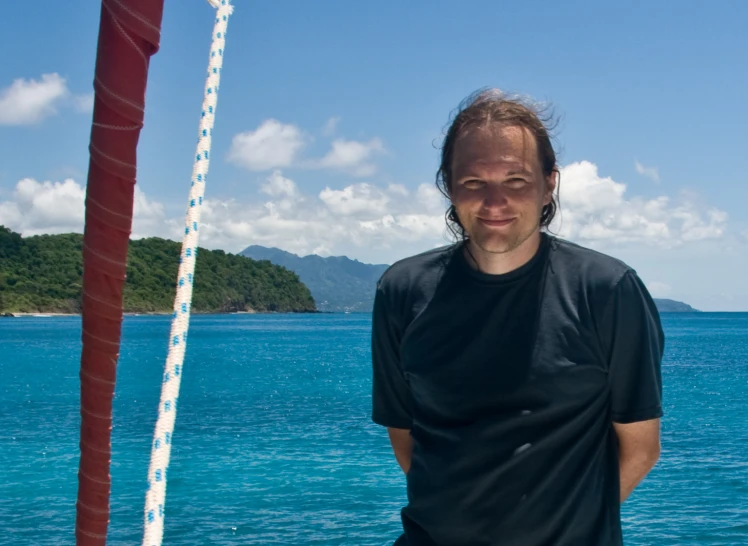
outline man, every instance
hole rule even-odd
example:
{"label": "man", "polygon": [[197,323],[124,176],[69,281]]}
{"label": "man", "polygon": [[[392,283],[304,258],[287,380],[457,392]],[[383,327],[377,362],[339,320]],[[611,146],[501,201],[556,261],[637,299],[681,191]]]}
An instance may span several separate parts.
{"label": "man", "polygon": [[661,370],[664,337],[656,306],[635,271],[620,261],[549,235],[546,230],[557,209],[554,193],[560,175],[547,129],[533,108],[490,89],[464,102],[446,134],[437,182],[451,202],[446,218],[460,242],[399,261],[388,269],[378,282],[373,315],[373,421],[387,428],[397,461],[406,474],[408,503],[401,513],[404,534],[394,544],[413,546],[621,546],[620,505],[653,467],[660,454]]}

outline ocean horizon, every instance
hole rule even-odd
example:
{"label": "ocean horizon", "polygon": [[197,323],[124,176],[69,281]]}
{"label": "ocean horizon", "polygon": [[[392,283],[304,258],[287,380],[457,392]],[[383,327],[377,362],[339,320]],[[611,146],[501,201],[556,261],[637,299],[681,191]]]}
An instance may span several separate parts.
{"label": "ocean horizon", "polygon": [[[400,510],[406,501],[405,478],[395,459],[384,429],[370,422],[370,313],[335,313],[194,315],[191,322],[167,488],[164,544],[194,545],[325,544],[391,545],[401,532]],[[748,337],[748,313],[691,313],[661,313],[667,341],[663,364],[664,416],[662,422],[662,455],[657,466],[621,507],[625,545],[669,545],[748,544]],[[80,316],[0,318],[0,533],[0,543],[46,545],[73,543],[77,487],[79,418]],[[141,542],[147,470],[170,328],[170,315],[127,315],[124,320],[114,407],[111,512],[108,544],[121,545]]]}

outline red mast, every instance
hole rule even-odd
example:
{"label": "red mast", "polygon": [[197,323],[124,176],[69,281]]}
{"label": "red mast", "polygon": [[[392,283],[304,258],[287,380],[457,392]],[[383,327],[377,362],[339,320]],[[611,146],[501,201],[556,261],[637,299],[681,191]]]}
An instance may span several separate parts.
{"label": "red mast", "polygon": [[81,385],[81,417],[79,485],[76,507],[76,545],[81,546],[105,546],[109,517],[112,405],[120,343],[123,308],[122,290],[125,279],[126,261],[132,222],[134,189],[136,181],[136,149],[144,117],[145,93],[150,58],[159,48],[163,0],[102,0],[102,4],[94,84],[95,102],[90,144],[90,159],[87,186],[85,225],[83,244],[82,347],[80,375]]}

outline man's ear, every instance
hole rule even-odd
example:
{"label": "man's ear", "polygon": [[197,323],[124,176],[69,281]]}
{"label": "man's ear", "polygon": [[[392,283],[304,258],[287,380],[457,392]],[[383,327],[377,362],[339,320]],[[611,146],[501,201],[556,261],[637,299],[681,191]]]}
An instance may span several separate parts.
{"label": "man's ear", "polygon": [[557,186],[558,179],[560,174],[556,167],[552,172],[546,179],[546,185],[544,195],[544,204],[548,204],[551,202],[552,196]]}

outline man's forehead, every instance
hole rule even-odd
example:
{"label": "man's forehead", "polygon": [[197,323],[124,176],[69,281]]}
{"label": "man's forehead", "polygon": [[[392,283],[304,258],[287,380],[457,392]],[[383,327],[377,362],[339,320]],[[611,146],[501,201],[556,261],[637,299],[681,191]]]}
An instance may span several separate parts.
{"label": "man's forehead", "polygon": [[492,126],[494,127],[471,127],[458,137],[456,141],[453,156],[453,164],[455,168],[459,164],[474,164],[489,167],[511,168],[532,170],[537,158],[537,152],[535,140],[530,132],[526,128],[514,127]]}
{"label": "man's forehead", "polygon": [[489,156],[476,154],[466,154],[462,157],[455,157],[453,164],[453,172],[472,171],[501,171],[508,175],[515,174],[520,174],[531,175],[533,171],[534,165],[531,158],[524,158],[513,155],[493,155]]}

